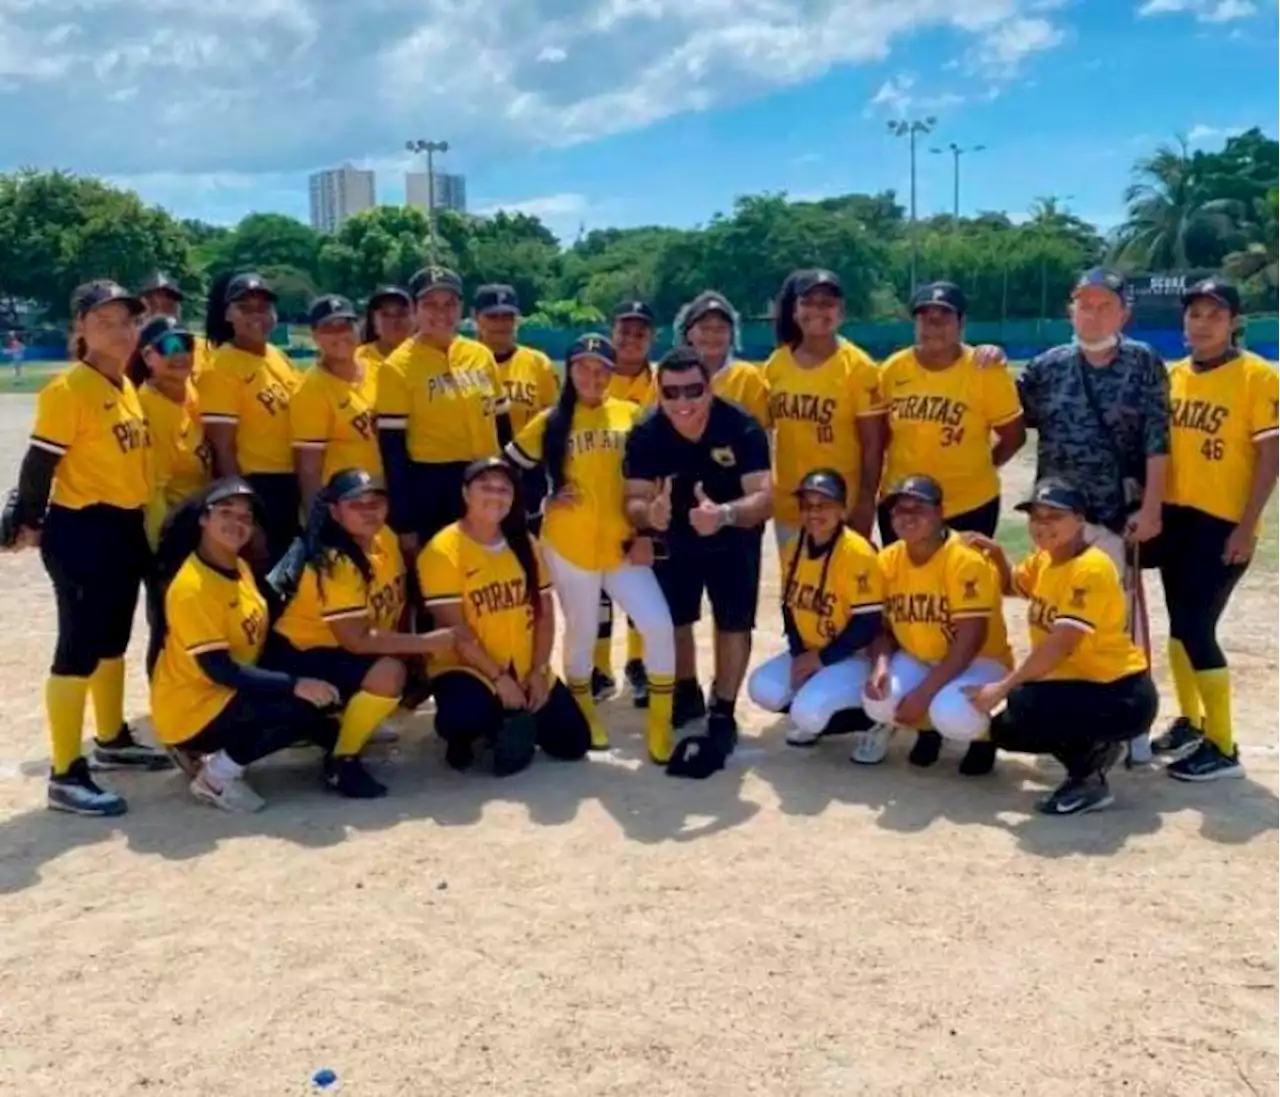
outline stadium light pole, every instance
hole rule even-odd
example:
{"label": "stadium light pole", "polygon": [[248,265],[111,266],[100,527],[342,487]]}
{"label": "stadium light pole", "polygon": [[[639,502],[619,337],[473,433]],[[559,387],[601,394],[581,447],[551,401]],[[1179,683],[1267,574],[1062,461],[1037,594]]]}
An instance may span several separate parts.
{"label": "stadium light pole", "polygon": [[953,158],[953,217],[958,226],[960,214],[960,159],[962,155],[984,151],[987,146],[980,144],[968,147],[963,147],[952,141],[945,149],[939,148],[930,148],[930,153],[942,155],[949,151]]}
{"label": "stadium light pole", "polygon": [[895,137],[904,137],[908,139],[910,154],[910,221],[911,249],[910,292],[914,292],[917,284],[918,270],[917,193],[917,171],[916,140],[918,135],[928,135],[935,127],[938,121],[933,115],[919,119],[908,119],[894,120],[887,123],[888,132]]}
{"label": "stadium light pole", "polygon": [[419,138],[406,141],[406,148],[410,153],[425,154],[427,181],[427,196],[428,242],[429,259],[433,262],[438,259],[438,245],[435,215],[435,188],[434,155],[438,153],[443,154],[449,151],[448,141],[433,141]]}

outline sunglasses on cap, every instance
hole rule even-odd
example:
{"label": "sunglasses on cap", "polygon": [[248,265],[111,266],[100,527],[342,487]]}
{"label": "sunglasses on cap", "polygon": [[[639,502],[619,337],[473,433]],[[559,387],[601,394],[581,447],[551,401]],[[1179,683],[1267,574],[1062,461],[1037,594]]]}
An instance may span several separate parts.
{"label": "sunglasses on cap", "polygon": [[670,401],[674,401],[679,399],[694,400],[700,399],[706,394],[708,387],[707,382],[699,381],[681,385],[673,384],[663,384],[659,386],[662,399]]}
{"label": "sunglasses on cap", "polygon": [[194,349],[194,338],[191,334],[177,333],[168,333],[161,336],[149,346],[163,356],[168,357],[180,354],[191,354]]}

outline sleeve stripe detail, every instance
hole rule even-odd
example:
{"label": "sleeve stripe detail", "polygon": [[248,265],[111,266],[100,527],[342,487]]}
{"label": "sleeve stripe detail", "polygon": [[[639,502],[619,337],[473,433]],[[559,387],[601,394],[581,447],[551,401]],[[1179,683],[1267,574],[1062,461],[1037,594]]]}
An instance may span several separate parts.
{"label": "sleeve stripe detail", "polygon": [[1272,426],[1255,433],[1252,437],[1254,441],[1260,441],[1271,437],[1275,437],[1280,434],[1280,426]]}
{"label": "sleeve stripe detail", "polygon": [[186,652],[190,655],[195,656],[216,651],[229,650],[230,644],[224,640],[211,640],[196,644],[186,648]]}
{"label": "sleeve stripe detail", "polygon": [[66,454],[69,450],[69,446],[65,446],[37,436],[33,435],[30,440],[31,445],[35,447],[60,456]]}
{"label": "sleeve stripe detail", "polygon": [[327,612],[321,614],[323,620],[330,621],[362,617],[368,616],[368,607],[360,606],[362,607],[354,607]]}
{"label": "sleeve stripe detail", "polygon": [[462,594],[444,594],[424,598],[424,606],[462,603]]}
{"label": "sleeve stripe detail", "polygon": [[990,608],[977,608],[956,612],[952,612],[951,616],[953,620],[975,619],[990,617],[995,609]]}
{"label": "sleeve stripe detail", "polygon": [[552,583],[548,582],[538,586],[539,593],[546,594],[551,593],[554,589]]}
{"label": "sleeve stripe detail", "polygon": [[1096,631],[1095,626],[1091,623],[1082,619],[1059,614],[1055,620],[1055,625],[1061,624],[1087,633],[1092,633]]}
{"label": "sleeve stripe detail", "polygon": [[506,454],[519,465],[523,468],[530,470],[536,468],[538,463],[520,447],[517,443],[513,441],[506,448]]}
{"label": "sleeve stripe detail", "polygon": [[305,449],[324,449],[328,445],[327,441],[319,440],[305,440],[299,439],[292,443],[294,448]]}
{"label": "sleeve stripe detail", "polygon": [[510,400],[506,396],[502,396],[494,400],[493,405],[493,410],[495,415],[509,413],[510,407]]}
{"label": "sleeve stripe detail", "polygon": [[234,414],[227,414],[207,413],[202,413],[201,418],[204,423],[226,425],[236,425],[239,420],[239,416]]}
{"label": "sleeve stripe detail", "polygon": [[869,603],[854,606],[851,610],[851,615],[854,616],[873,613],[878,614],[883,613],[885,607],[883,603]]}
{"label": "sleeve stripe detail", "polygon": [[403,430],[407,429],[408,423],[408,416],[397,416],[379,415],[377,418],[377,424],[380,429],[395,430]]}
{"label": "sleeve stripe detail", "polygon": [[1024,412],[1022,408],[1018,408],[1014,413],[997,420],[993,421],[992,426],[996,428],[1011,424],[1024,417]]}
{"label": "sleeve stripe detail", "polygon": [[880,417],[887,414],[890,407],[886,404],[877,404],[855,414],[855,419]]}

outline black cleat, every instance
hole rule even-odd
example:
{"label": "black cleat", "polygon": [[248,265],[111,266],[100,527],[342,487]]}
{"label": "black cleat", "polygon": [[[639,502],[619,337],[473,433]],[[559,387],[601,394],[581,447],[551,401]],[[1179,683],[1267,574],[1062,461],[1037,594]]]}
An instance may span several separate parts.
{"label": "black cleat", "polygon": [[356,799],[375,799],[387,796],[388,788],[373,777],[363,765],[360,759],[354,756],[340,757],[330,757],[325,758],[324,769],[324,782],[327,788],[347,798]]}
{"label": "black cleat", "polygon": [[1164,733],[1152,740],[1151,747],[1154,754],[1181,758],[1191,753],[1199,743],[1203,736],[1199,729],[1186,717],[1180,717],[1171,723]]}
{"label": "black cleat", "polygon": [[632,660],[627,662],[624,672],[632,693],[633,706],[638,709],[647,709],[649,702],[649,686],[646,669],[642,660]]}
{"label": "black cleat", "polygon": [[692,679],[677,679],[674,688],[672,726],[677,729],[689,723],[702,719],[707,714],[706,701],[696,680]]}
{"label": "black cleat", "polygon": [[591,676],[591,690],[593,698],[597,703],[610,698],[615,694],[617,688],[615,679],[609,674],[594,667]]}
{"label": "black cleat", "polygon": [[943,741],[941,735],[935,731],[923,730],[918,732],[916,741],[911,750],[908,757],[909,763],[920,768],[926,768],[935,764],[939,757]]}
{"label": "black cleat", "polygon": [[1114,799],[1105,777],[1098,772],[1085,778],[1070,778],[1046,797],[1037,802],[1036,807],[1042,814],[1059,816],[1084,813],[1099,810],[1113,803]]}
{"label": "black cleat", "polygon": [[1179,780],[1191,782],[1205,782],[1227,778],[1242,778],[1245,771],[1239,760],[1238,749],[1234,749],[1230,755],[1224,754],[1217,746],[1207,739],[1203,739],[1191,753],[1169,765],[1166,770],[1169,776]]}
{"label": "black cleat", "polygon": [[958,767],[961,775],[968,776],[979,776],[991,773],[995,766],[997,750],[995,744],[988,740],[979,740],[971,742]]}
{"label": "black cleat", "polygon": [[93,767],[100,770],[117,769],[141,769],[149,771],[167,770],[174,767],[174,762],[165,750],[136,742],[129,725],[123,725],[110,741],[94,740],[92,755]]}

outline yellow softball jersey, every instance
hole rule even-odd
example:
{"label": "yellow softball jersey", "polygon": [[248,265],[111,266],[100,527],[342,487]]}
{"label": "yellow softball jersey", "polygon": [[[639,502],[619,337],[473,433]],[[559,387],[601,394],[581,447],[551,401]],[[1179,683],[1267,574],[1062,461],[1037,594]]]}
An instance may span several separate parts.
{"label": "yellow softball jersey", "polygon": [[856,494],[861,472],[861,449],[855,421],[884,414],[880,390],[880,371],[861,348],[842,340],[833,356],[808,370],[798,364],[789,346],[776,349],[762,368],[768,391],[768,425],[774,430],[774,521],[793,527],[799,523],[799,508],[794,492],[805,475],[818,468],[833,468],[845,476],[851,495]]}
{"label": "yellow softball jersey", "polygon": [[[495,546],[481,545],[466,534],[457,522],[438,532],[420,554],[415,569],[426,607],[461,604],[463,619],[490,657],[522,680],[532,669],[535,617],[527,596],[525,575],[514,553],[505,543]],[[450,669],[469,669],[453,651],[428,657],[431,675]],[[544,593],[551,588],[536,540],[534,544],[539,591]]]}
{"label": "yellow softball jersey", "polygon": [[240,560],[235,575],[212,567],[192,553],[178,570],[165,595],[167,635],[151,681],[151,710],[153,726],[161,743],[179,744],[193,737],[218,715],[234,695],[234,691],[207,679],[196,661],[200,654],[226,650],[240,664],[255,665],[260,655],[268,628],[267,603],[256,585],[249,566]]}
{"label": "yellow softball jersey", "polygon": [[927,370],[920,365],[910,347],[891,356],[883,364],[881,382],[889,410],[889,434],[883,483],[887,488],[905,476],[918,473],[930,475],[943,486],[945,517],[972,511],[1000,495],[999,477],[991,456],[991,431],[1019,419],[1022,411],[1014,380],[1007,368],[978,368],[973,362],[973,350],[967,347],[959,361],[943,370]]}
{"label": "yellow softball jersey", "polygon": [[118,385],[90,366],[80,361],[54,378],[40,391],[30,444],[58,456],[49,503],[75,510],[100,503],[124,509],[143,508],[149,503],[153,478],[150,435],[139,395],[127,376]]}
{"label": "yellow softball jersey", "polygon": [[655,385],[655,377],[651,365],[632,375],[627,375],[617,372],[612,373],[605,393],[610,398],[629,401],[642,406],[654,399]]}
{"label": "yellow softball jersey", "polygon": [[542,352],[529,347],[517,346],[512,356],[496,364],[508,401],[512,432],[517,434],[540,412],[551,407],[556,401],[559,391],[559,381],[549,357]]}
{"label": "yellow softball jersey", "polygon": [[924,565],[916,565],[910,560],[904,543],[896,542],[878,553],[884,581],[886,620],[900,649],[926,663],[936,663],[944,658],[955,635],[954,623],[965,619],[984,618],[988,620],[987,638],[977,655],[1013,665],[1003,613],[1000,578],[994,564],[976,550],[965,546],[958,535],[948,530],[945,542]]}
{"label": "yellow softball jersey", "polygon": [[379,428],[406,430],[409,459],[423,463],[467,462],[500,453],[495,417],[509,408],[493,353],[477,341],[455,336],[447,352],[416,339],[408,340],[392,353],[378,372],[376,408]]}
{"label": "yellow softball jersey", "polygon": [[349,619],[367,619],[371,628],[391,632],[399,629],[405,602],[405,567],[395,533],[388,527],[383,527],[366,555],[372,572],[372,582],[367,582],[352,560],[344,554],[330,553],[320,566],[309,564],[303,572],[296,592],[274,626],[274,630],[298,650],[341,647],[330,626],[331,622]]}
{"label": "yellow softball jersey", "polygon": [[1194,508],[1230,522],[1238,522],[1247,505],[1256,459],[1255,443],[1278,434],[1277,414],[1280,403],[1280,376],[1272,365],[1247,351],[1233,360],[1206,371],[1195,371],[1189,358],[1177,362],[1170,368],[1170,470],[1166,498],[1167,503]]}
{"label": "yellow softball jersey", "polygon": [[[617,567],[624,559],[623,542],[631,537],[633,531],[624,513],[624,484],[622,468],[626,439],[640,409],[634,403],[607,398],[595,409],[578,403],[573,412],[567,443],[564,471],[570,498],[546,502],[543,537],[561,556],[579,568],[590,571],[607,571]],[[508,449],[515,462],[526,468],[535,468],[543,461],[545,432],[551,411],[539,413],[519,434]]]}
{"label": "yellow softball jersey", "polygon": [[753,417],[766,431],[770,425],[769,402],[769,388],[763,368],[752,363],[735,359],[713,374],[711,382],[713,394],[736,404]]}
{"label": "yellow softball jersey", "polygon": [[1013,589],[1029,600],[1028,627],[1032,649],[1041,645],[1058,624],[1081,630],[1085,635],[1073,653],[1045,676],[1045,680],[1076,680],[1105,683],[1148,669],[1147,659],[1128,634],[1126,597],[1117,569],[1108,556],[1097,547],[1087,547],[1079,556],[1055,565],[1045,551],[1034,552],[1013,570]]}
{"label": "yellow softball jersey", "polygon": [[242,474],[293,472],[292,440],[288,406],[301,381],[301,374],[278,348],[268,345],[263,355],[252,354],[231,344],[224,344],[216,349],[213,366],[201,375],[197,383],[202,420],[207,425],[215,424],[230,425],[236,428],[236,456]]}
{"label": "yellow softball jersey", "polygon": [[185,401],[179,403],[164,395],[150,385],[144,385],[139,391],[139,398],[152,442],[153,484],[148,516],[148,533],[154,546],[164,516],[180,502],[209,483],[212,471],[212,452],[203,432],[195,386],[188,381]]}
{"label": "yellow softball jersey", "polygon": [[783,604],[790,611],[800,636],[808,649],[820,649],[839,636],[853,616],[866,613],[884,613],[884,584],[875,548],[854,530],[843,528],[831,552],[814,557],[805,537],[794,537],[783,552],[780,568],[784,583]]}
{"label": "yellow softball jersey", "polygon": [[355,354],[356,360],[370,372],[376,376],[378,370],[384,363],[386,358],[375,342],[360,344]]}
{"label": "yellow softball jersey", "polygon": [[356,380],[346,381],[318,365],[307,373],[290,401],[289,412],[293,447],[323,452],[322,478],[326,481],[336,472],[348,468],[360,468],[380,477],[383,470],[377,437],[375,408],[377,388],[377,373],[361,363],[361,374]]}
{"label": "yellow softball jersey", "polygon": [[190,379],[193,383],[205,372],[212,367],[215,349],[206,337],[201,335],[193,335],[192,371]]}

